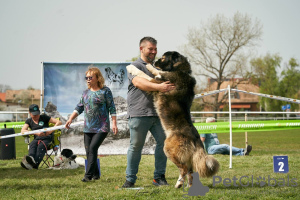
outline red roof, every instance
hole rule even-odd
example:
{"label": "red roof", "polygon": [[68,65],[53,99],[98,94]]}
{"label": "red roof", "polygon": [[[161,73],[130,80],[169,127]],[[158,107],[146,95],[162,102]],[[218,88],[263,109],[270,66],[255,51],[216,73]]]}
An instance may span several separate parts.
{"label": "red roof", "polygon": [[6,93],[0,93],[0,101],[5,102]]}

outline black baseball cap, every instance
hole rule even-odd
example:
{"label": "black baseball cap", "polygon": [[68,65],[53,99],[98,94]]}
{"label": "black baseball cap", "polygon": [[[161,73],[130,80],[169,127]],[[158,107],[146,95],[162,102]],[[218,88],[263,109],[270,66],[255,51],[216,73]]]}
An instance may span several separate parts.
{"label": "black baseball cap", "polygon": [[31,106],[30,104],[29,111],[32,115],[39,115],[40,113],[40,111],[38,105],[34,104],[32,104]]}

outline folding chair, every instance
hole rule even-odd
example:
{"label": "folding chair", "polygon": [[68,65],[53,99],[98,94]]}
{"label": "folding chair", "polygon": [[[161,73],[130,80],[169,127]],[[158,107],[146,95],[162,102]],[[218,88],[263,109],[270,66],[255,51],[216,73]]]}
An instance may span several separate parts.
{"label": "folding chair", "polygon": [[[54,131],[53,136],[52,142],[47,146],[47,152],[46,151],[45,156],[40,165],[40,167],[44,166],[45,165],[46,167],[50,167],[54,165],[54,160],[51,156],[53,155],[56,156],[59,148],[60,152],[61,152],[61,140],[60,142],[61,130],[59,129]],[[48,153],[49,149],[50,151],[50,153]],[[51,163],[53,164],[50,164]]]}
{"label": "folding chair", "polygon": [[[54,164],[54,159],[50,156],[55,155],[56,157],[58,150],[59,149],[61,153],[61,142],[60,138],[61,134],[61,130],[59,129],[54,131],[53,136],[51,143],[48,144],[47,149],[47,150],[43,159],[39,167],[41,167],[45,165],[47,167],[53,166]],[[28,135],[23,137],[25,137],[25,143],[29,144],[28,145],[28,149],[29,151],[29,146],[31,138],[33,141],[33,135]],[[50,122],[49,127],[53,127],[55,125],[51,123]],[[50,150],[50,153],[47,152]],[[52,161],[52,166],[51,164]]]}

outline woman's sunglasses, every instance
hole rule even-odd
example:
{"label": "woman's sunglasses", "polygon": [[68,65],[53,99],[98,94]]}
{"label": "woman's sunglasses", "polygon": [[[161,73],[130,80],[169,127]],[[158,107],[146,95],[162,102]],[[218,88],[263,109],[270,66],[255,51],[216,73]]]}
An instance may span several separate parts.
{"label": "woman's sunglasses", "polygon": [[92,80],[93,77],[91,76],[87,77],[85,77],[85,80]]}

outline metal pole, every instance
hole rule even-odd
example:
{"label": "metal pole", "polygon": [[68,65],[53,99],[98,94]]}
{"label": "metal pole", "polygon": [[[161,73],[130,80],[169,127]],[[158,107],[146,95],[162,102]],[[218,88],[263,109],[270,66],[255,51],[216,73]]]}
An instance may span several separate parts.
{"label": "metal pole", "polygon": [[229,119],[230,135],[230,159],[229,168],[232,168],[232,119],[231,114],[232,116],[231,111],[231,96],[230,89],[230,85],[228,85],[228,92],[229,108]]}
{"label": "metal pole", "polygon": [[40,96],[40,111],[42,114],[43,109],[42,108],[43,103],[42,105],[43,97],[43,85],[44,87],[43,80],[44,82],[43,77],[43,72],[44,74],[43,69],[43,62],[41,62],[41,88],[40,93],[41,91]]}
{"label": "metal pole", "polygon": [[[245,142],[246,150],[248,145],[247,133],[246,131],[245,134]],[[245,123],[247,120],[247,113],[245,113]]]}

